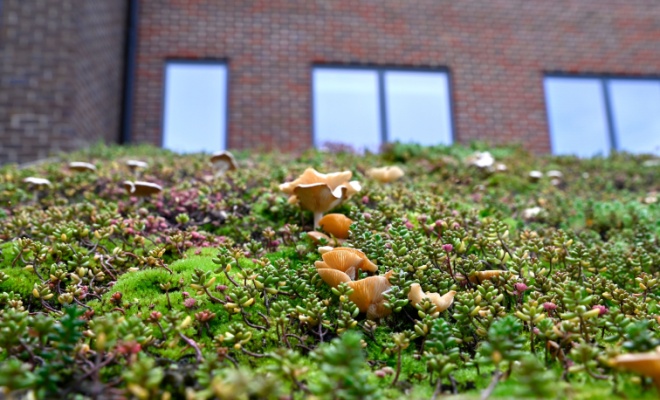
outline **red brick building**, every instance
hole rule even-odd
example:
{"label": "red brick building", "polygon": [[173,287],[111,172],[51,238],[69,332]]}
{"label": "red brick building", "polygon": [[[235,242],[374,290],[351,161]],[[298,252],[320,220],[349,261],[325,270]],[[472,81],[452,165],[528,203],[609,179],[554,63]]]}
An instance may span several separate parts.
{"label": "red brick building", "polygon": [[[465,143],[476,139],[499,143],[520,143],[535,152],[569,152],[575,128],[586,129],[582,139],[595,144],[594,151],[624,150],[645,151],[625,144],[645,136],[650,152],[660,145],[660,129],[653,107],[660,113],[660,3],[656,0],[229,0],[45,0],[41,1],[3,0],[1,16],[0,157],[1,161],[16,161],[44,155],[44,149],[66,150],[98,140],[164,144],[163,134],[168,116],[166,77],[170,65],[203,63],[222,67],[222,92],[209,101],[224,105],[220,143],[230,148],[276,148],[294,152],[314,145],[314,122],[323,111],[313,100],[324,83],[314,73],[326,69],[366,70],[378,79],[368,94],[378,96],[369,118],[376,118],[384,139],[391,138],[394,105],[412,97],[393,98],[388,74],[398,70],[441,74],[449,86],[444,94],[450,126],[449,141]],[[586,127],[584,120],[567,127],[552,122],[572,112],[598,120],[597,127]],[[588,104],[582,112],[581,95]],[[415,117],[401,111],[402,119]],[[638,103],[647,107],[638,112]]]}

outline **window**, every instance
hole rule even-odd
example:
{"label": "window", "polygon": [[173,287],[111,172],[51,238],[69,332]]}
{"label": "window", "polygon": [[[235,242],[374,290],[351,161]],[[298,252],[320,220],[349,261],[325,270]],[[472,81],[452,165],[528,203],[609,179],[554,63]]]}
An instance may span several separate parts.
{"label": "window", "polygon": [[165,68],[165,90],[163,132],[163,147],[175,151],[184,153],[191,152],[213,152],[225,149],[226,136],[227,86],[227,69],[226,64],[218,62],[198,61],[168,61]]}
{"label": "window", "polygon": [[366,150],[377,151],[382,143],[391,141],[412,142],[427,145],[452,144],[452,129],[447,72],[410,69],[380,69],[336,67],[314,67],[313,74],[314,143],[316,147],[324,147],[334,144],[346,144],[359,151]]}
{"label": "window", "polygon": [[584,157],[589,157],[599,154],[606,155],[612,150],[625,151],[633,153],[651,153],[660,154],[660,80],[641,79],[555,76],[545,78],[544,82],[552,148],[554,154],[572,154]]}

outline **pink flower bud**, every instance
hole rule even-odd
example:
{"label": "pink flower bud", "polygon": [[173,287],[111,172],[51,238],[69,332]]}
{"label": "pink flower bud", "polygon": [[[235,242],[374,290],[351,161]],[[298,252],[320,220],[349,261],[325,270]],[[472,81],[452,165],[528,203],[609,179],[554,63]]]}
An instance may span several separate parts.
{"label": "pink flower bud", "polygon": [[557,305],[551,302],[546,302],[542,304],[544,305],[543,306],[546,311],[552,311],[556,309],[557,307]]}
{"label": "pink flower bud", "polygon": [[516,293],[520,295],[524,293],[528,288],[527,285],[521,282],[514,284],[514,288]]}
{"label": "pink flower bud", "polygon": [[196,303],[196,299],[189,297],[184,300],[184,306],[187,308],[192,308],[194,307]]}
{"label": "pink flower bud", "polygon": [[593,309],[598,309],[599,311],[599,315],[603,315],[609,312],[609,310],[606,306],[600,305],[596,305],[591,308]]}
{"label": "pink flower bud", "polygon": [[453,245],[451,244],[444,244],[443,246],[442,244],[442,248],[445,252],[449,253],[453,251]]}

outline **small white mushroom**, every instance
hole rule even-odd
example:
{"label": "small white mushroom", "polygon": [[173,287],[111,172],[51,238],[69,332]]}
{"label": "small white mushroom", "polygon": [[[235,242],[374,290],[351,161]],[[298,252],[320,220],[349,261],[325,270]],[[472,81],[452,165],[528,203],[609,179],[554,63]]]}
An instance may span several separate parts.
{"label": "small white mushroom", "polygon": [[28,177],[24,179],[23,178],[23,182],[29,184],[33,189],[33,202],[36,203],[38,202],[38,191],[43,188],[47,187],[51,187],[51,183],[48,179],[35,177]]}
{"label": "small white mushroom", "polygon": [[127,159],[126,164],[131,171],[132,171],[136,178],[140,175],[140,170],[145,169],[149,166],[146,162],[137,160],[128,160]]}
{"label": "small white mushroom", "polygon": [[541,171],[533,170],[534,171],[530,171],[528,175],[529,179],[533,182],[537,182],[538,181],[543,177],[543,173]]}
{"label": "small white mushroom", "polygon": [[212,155],[210,160],[216,169],[216,177],[223,176],[227,171],[236,170],[238,165],[234,157],[231,152],[225,151],[220,151]]}
{"label": "small white mushroom", "polygon": [[539,216],[539,215],[543,210],[542,208],[537,206],[538,207],[533,207],[523,210],[522,215],[523,219],[528,220],[532,220]]}
{"label": "small white mushroom", "polygon": [[494,165],[495,161],[494,157],[492,156],[490,152],[486,151],[484,152],[476,152],[467,158],[466,160],[469,165],[475,166],[481,169],[490,169]]}
{"label": "small white mushroom", "polygon": [[69,169],[77,172],[92,172],[96,171],[96,167],[93,164],[85,162],[71,162],[67,165]]}

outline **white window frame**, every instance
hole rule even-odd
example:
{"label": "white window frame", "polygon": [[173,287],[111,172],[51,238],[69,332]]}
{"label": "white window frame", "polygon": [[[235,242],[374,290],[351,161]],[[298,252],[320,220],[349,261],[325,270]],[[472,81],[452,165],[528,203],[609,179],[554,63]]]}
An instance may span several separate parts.
{"label": "white window frame", "polygon": [[[217,133],[221,137],[220,144],[220,148],[208,148],[203,151],[210,153],[228,149],[229,135],[228,131],[229,125],[229,78],[230,72],[227,60],[217,60],[203,59],[199,60],[185,59],[168,59],[164,61],[163,74],[163,94],[161,126],[161,143],[162,147],[166,148],[166,135],[167,109],[168,89],[167,85],[168,79],[168,67],[173,66],[189,65],[210,66],[223,67],[225,76],[223,100],[225,105],[218,111],[224,113],[223,126],[221,126],[221,131]],[[175,149],[169,149],[173,151],[178,151]]]}
{"label": "white window frame", "polygon": [[314,101],[314,71],[327,69],[329,70],[369,71],[377,73],[377,91],[381,145],[390,143],[390,138],[388,122],[387,97],[385,78],[386,73],[391,72],[404,72],[435,73],[444,75],[447,82],[447,97],[448,107],[449,129],[448,135],[449,143],[438,143],[438,145],[450,145],[455,143],[454,105],[450,71],[446,68],[396,67],[368,66],[360,66],[340,64],[324,64],[320,65],[313,65],[311,75],[311,93],[312,103],[311,107],[312,121],[312,141],[316,147],[318,136],[316,130],[316,113]]}
{"label": "white window frame", "polygon": [[[609,84],[613,81],[623,81],[654,82],[660,84],[660,77],[632,77],[609,75],[576,75],[556,73],[544,74],[544,87],[547,79],[558,78],[570,80],[574,79],[575,81],[584,80],[595,81],[600,84],[605,111],[605,123],[607,131],[607,140],[609,144],[610,152],[615,151],[622,151],[619,141],[620,134],[617,130],[613,107],[613,100]],[[546,113],[548,121],[548,134],[552,136],[550,116],[551,112],[546,90],[545,90]],[[658,105],[658,113],[660,113],[660,102]],[[551,150],[555,154],[555,148]],[[552,137],[550,137],[551,141],[552,144]]]}

